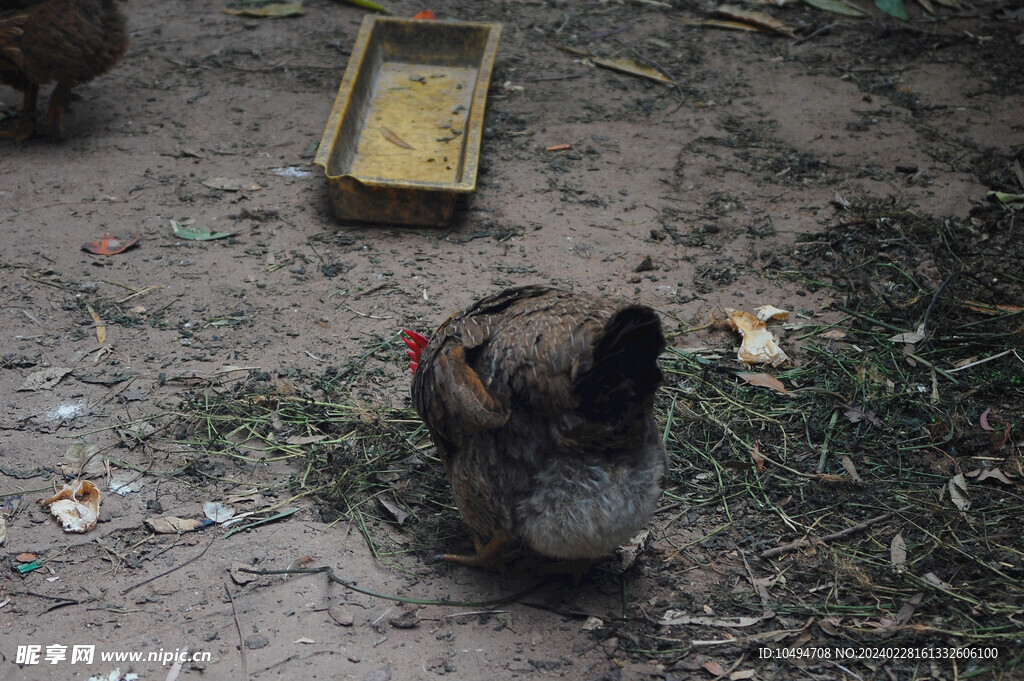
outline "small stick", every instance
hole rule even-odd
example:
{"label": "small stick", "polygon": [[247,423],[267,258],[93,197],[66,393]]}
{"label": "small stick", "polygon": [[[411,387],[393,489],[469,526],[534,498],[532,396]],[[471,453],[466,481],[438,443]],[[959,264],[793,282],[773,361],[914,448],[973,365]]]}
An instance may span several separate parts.
{"label": "small stick", "polygon": [[201,558],[210,548],[216,539],[215,535],[204,549],[197,555],[174,567],[164,572],[142,581],[123,590],[122,595],[126,594],[139,587],[159,579],[180,569]]}
{"label": "small stick", "polygon": [[245,650],[245,644],[241,624],[238,615],[233,596],[226,582],[224,586],[231,606],[235,624],[239,639],[239,647],[241,658],[242,676],[243,680],[248,681],[247,660]]}
{"label": "small stick", "polygon": [[887,513],[864,521],[858,524],[837,532],[814,539],[803,539],[794,541],[787,544],[763,551],[759,557],[763,559],[774,557],[783,553],[809,546],[817,542],[830,542],[864,530],[875,524],[888,520],[896,513],[900,513],[910,510],[912,506],[905,506],[894,512]]}

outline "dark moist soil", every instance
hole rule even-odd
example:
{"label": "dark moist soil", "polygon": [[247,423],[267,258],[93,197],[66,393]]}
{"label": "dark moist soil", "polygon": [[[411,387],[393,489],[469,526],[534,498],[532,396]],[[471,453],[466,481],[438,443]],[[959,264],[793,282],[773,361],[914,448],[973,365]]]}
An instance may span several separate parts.
{"label": "dark moist soil", "polygon": [[[0,346],[0,489],[6,524],[0,592],[0,679],[171,677],[161,662],[101,662],[100,652],[201,652],[210,659],[182,664],[179,678],[481,679],[701,679],[754,671],[756,678],[852,678],[943,678],[956,676],[949,663],[793,661],[761,658],[759,650],[885,641],[856,633],[822,604],[889,629],[917,587],[889,564],[892,535],[911,530],[943,496],[947,479],[982,458],[1002,467],[1009,485],[974,488],[977,516],[949,515],[949,534],[919,533],[913,572],[962,585],[932,591],[897,642],[921,645],[984,643],[948,632],[967,622],[998,627],[1022,607],[1019,591],[988,595],[1003,611],[955,597],[996,574],[1020,578],[1020,434],[1022,394],[1021,352],[977,367],[937,406],[885,391],[885,377],[930,382],[925,366],[905,357],[862,363],[876,400],[816,370],[823,352],[854,352],[801,336],[800,326],[837,324],[862,342],[925,325],[930,337],[913,350],[948,371],[956,360],[1021,348],[1024,251],[1020,213],[996,204],[986,192],[1024,193],[1023,17],[1010,3],[973,3],[930,20],[913,6],[911,21],[851,20],[803,5],[769,10],[799,37],[708,29],[709,7],[681,3],[440,0],[431,6],[438,17],[504,23],[489,101],[477,190],[449,228],[421,230],[335,223],[322,170],[311,163],[364,12],[343,2],[307,0],[302,18],[262,20],[227,15],[219,3],[134,0],[127,6],[133,45],[115,70],[77,89],[64,143],[45,137],[0,144],[0,291],[6,326]],[[434,552],[471,547],[411,412],[400,328],[429,331],[452,312],[503,287],[539,281],[644,303],[659,310],[676,349],[699,350],[670,371],[659,414],[673,414],[674,468],[664,503],[635,562],[598,566],[578,582],[525,555],[499,575],[435,562]],[[803,436],[790,440],[741,411],[701,415],[701,402],[737,392],[734,334],[719,326],[726,307],[752,310],[766,302],[793,311],[794,329],[778,331],[793,363],[778,369],[806,406]],[[65,534],[38,502],[67,479],[59,463],[74,443],[95,444],[110,466],[93,477],[102,494],[100,525],[86,535]],[[282,518],[227,536],[223,528],[155,535],[143,521],[164,515],[202,519],[205,501]],[[821,536],[872,517],[872,507],[912,509],[857,537],[856,551],[816,545],[772,561],[757,556],[821,524]],[[817,470],[832,417],[867,487],[822,484],[797,476],[842,475],[837,457]],[[94,663],[18,664],[18,646],[96,645]],[[951,575],[943,543],[990,528],[995,508],[1008,525],[975,546],[980,560]],[[679,86],[668,87],[594,66],[579,53],[654,63]],[[312,576],[256,576],[237,570],[330,566],[339,578],[410,602],[397,602]],[[757,442],[769,458],[790,454],[776,489],[759,479],[741,442]],[[107,234],[140,242],[119,256],[90,256],[81,245]],[[834,412],[844,400],[892,427],[884,438]],[[216,242],[185,241],[172,234],[172,219],[195,229],[239,232]],[[71,370],[52,388],[19,391],[29,376],[55,366]],[[0,126],[15,125],[21,95],[0,87]],[[766,393],[748,403],[768,414],[781,403]],[[908,454],[900,448],[909,436],[938,443]],[[252,448],[252,433],[279,438],[267,452]],[[529,588],[532,593],[499,607],[479,605]],[[409,17],[425,7],[393,0],[395,13]],[[260,187],[224,191],[214,177]],[[903,494],[903,482],[921,483],[929,494]],[[27,552],[47,560],[22,574]],[[1019,645],[998,661],[1008,670]],[[418,601],[463,600],[458,607]]]}

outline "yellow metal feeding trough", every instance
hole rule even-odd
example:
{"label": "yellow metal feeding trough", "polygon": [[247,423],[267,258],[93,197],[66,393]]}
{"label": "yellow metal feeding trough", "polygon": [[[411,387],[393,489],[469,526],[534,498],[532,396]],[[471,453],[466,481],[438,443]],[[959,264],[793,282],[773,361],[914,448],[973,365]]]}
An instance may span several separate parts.
{"label": "yellow metal feeding trough", "polygon": [[363,21],[314,161],[325,168],[333,210],[341,221],[426,226],[442,226],[453,218],[459,196],[475,189],[486,97],[501,30],[500,24],[412,20],[369,16]]}

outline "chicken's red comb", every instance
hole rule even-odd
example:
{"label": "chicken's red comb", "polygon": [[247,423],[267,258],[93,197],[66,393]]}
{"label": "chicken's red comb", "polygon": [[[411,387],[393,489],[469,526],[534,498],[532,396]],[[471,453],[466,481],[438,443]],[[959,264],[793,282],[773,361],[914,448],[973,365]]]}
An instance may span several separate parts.
{"label": "chicken's red comb", "polygon": [[410,369],[414,374],[419,364],[421,353],[430,341],[427,337],[415,331],[407,329],[403,329],[404,336],[403,340],[409,349],[407,353],[410,360]]}

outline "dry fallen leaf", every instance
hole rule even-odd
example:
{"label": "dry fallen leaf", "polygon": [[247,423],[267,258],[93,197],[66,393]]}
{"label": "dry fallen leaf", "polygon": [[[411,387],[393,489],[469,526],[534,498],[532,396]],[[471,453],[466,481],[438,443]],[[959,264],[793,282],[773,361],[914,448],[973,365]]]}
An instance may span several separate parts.
{"label": "dry fallen leaf", "polygon": [[906,332],[894,335],[887,340],[898,343],[913,344],[918,343],[925,338],[924,325],[920,324],[914,332]]}
{"label": "dry fallen leaf", "polygon": [[718,663],[714,661],[709,661],[704,664],[703,668],[711,674],[715,676],[720,677],[725,674],[725,669]]}
{"label": "dry fallen leaf", "polygon": [[763,12],[743,9],[738,7],[727,5],[723,5],[715,9],[715,13],[728,19],[742,22],[760,28],[779,33],[795,39],[796,35],[793,30],[777,19]]}
{"label": "dry fallen leaf", "polygon": [[328,608],[328,615],[339,625],[345,627],[351,627],[354,623],[354,617],[350,609],[340,605],[333,605]]}
{"label": "dry fallen leaf", "polygon": [[94,323],[98,343],[104,344],[106,340],[106,328],[101,318],[91,305],[87,303],[86,307]]}
{"label": "dry fallen leaf", "polygon": [[679,611],[670,609],[666,611],[663,617],[658,623],[663,626],[689,625],[708,626],[727,628],[743,628],[753,626],[765,620],[764,616],[756,617],[741,616],[731,617],[714,617],[689,615]]}
{"label": "dry fallen leaf", "polygon": [[644,528],[624,544],[619,547],[617,553],[619,560],[619,564],[617,569],[623,572],[629,569],[634,564],[639,553],[643,548],[649,536],[650,532],[648,529]]}
{"label": "dry fallen leaf", "polygon": [[390,129],[382,126],[381,131],[382,135],[390,142],[401,148],[410,150],[414,148]]}
{"label": "dry fallen leaf", "polygon": [[948,481],[948,490],[953,503],[960,511],[968,511],[971,505],[971,501],[963,473],[959,473]]}
{"label": "dry fallen leaf", "polygon": [[233,562],[229,569],[229,575],[235,583],[241,586],[256,580],[258,575],[244,571],[244,569],[249,569],[250,565],[240,562]]}
{"label": "dry fallen leaf", "polygon": [[843,456],[841,459],[841,463],[853,482],[859,483],[864,481],[859,475],[853,462],[848,456]]}
{"label": "dry fallen leaf", "polygon": [[675,85],[675,82],[653,67],[647,65],[628,58],[614,59],[592,58],[592,62],[597,66],[629,75],[645,78],[657,83],[668,85]]}
{"label": "dry fallen leaf", "polygon": [[828,340],[836,341],[841,340],[847,337],[847,333],[839,329],[831,329],[820,334],[819,333],[819,337]]}
{"label": "dry fallen leaf", "polygon": [[988,417],[991,412],[991,408],[989,407],[982,413],[979,419],[980,425],[983,430],[992,431],[995,429],[989,424]]}
{"label": "dry fallen leaf", "polygon": [[87,251],[99,255],[111,255],[118,254],[133,246],[139,241],[139,237],[136,236],[126,240],[122,240],[112,236],[106,235],[97,240],[83,244],[82,248]]}
{"label": "dry fallen leaf", "polygon": [[62,378],[72,371],[72,368],[62,367],[52,367],[32,373],[27,377],[18,391],[30,391],[49,390],[56,386]]}
{"label": "dry fallen leaf", "polygon": [[62,473],[67,476],[76,478],[101,475],[107,471],[105,457],[98,456],[100,449],[99,445],[87,443],[74,443],[68,447],[59,465]]}
{"label": "dry fallen leaf", "polygon": [[144,521],[147,526],[154,532],[158,534],[174,534],[190,532],[200,528],[212,521],[189,518],[182,518],[174,516],[164,516],[157,518],[149,518]]}
{"label": "dry fallen leaf", "polygon": [[918,592],[903,605],[898,612],[896,618],[896,625],[904,625],[908,623],[912,617],[917,607],[923,600],[925,594]]}
{"label": "dry fallen leaf", "polygon": [[872,411],[864,411],[856,407],[851,406],[847,406],[844,414],[851,423],[857,423],[863,420],[867,420],[872,426],[880,427],[884,425],[883,422],[876,417]]}
{"label": "dry fallen leaf", "polygon": [[405,510],[393,502],[382,497],[378,497],[378,501],[381,505],[392,517],[400,525],[406,521],[409,515]]}
{"label": "dry fallen leaf", "polygon": [[1013,485],[1013,481],[1004,474],[1000,468],[995,468],[991,469],[979,469],[966,473],[964,477],[969,477],[979,482],[992,478],[1004,484]]}
{"label": "dry fallen leaf", "polygon": [[755,464],[757,471],[759,472],[763,471],[765,463],[765,459],[761,452],[759,447],[759,443],[756,442],[751,454],[751,457]]}
{"label": "dry fallen leaf", "polygon": [[891,541],[890,548],[890,558],[891,564],[895,567],[900,567],[906,562],[907,554],[907,547],[901,533],[897,533]]}
{"label": "dry fallen leaf", "polygon": [[772,375],[764,373],[751,373],[740,373],[736,375],[749,384],[754,386],[767,388],[778,392],[782,394],[789,394],[783,383]]}

